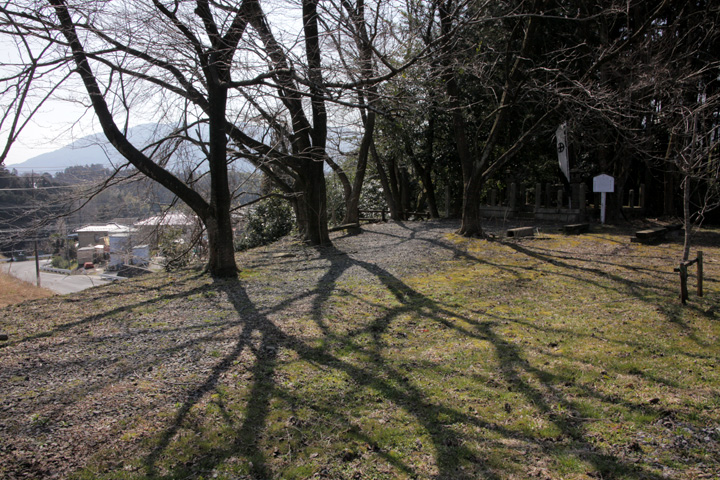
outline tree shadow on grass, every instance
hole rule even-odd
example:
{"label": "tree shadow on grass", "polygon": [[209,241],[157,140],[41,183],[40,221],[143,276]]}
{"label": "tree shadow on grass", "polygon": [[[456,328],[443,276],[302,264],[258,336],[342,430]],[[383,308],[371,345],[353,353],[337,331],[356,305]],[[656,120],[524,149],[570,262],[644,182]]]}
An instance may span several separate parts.
{"label": "tree shadow on grass", "polygon": [[[504,473],[487,449],[478,447],[510,441],[522,442],[549,456],[558,454],[577,458],[602,475],[622,475],[628,478],[661,478],[621,458],[596,450],[582,421],[575,413],[579,406],[556,385],[563,379],[530,363],[523,348],[505,338],[497,329],[497,318],[478,319],[453,311],[412,288],[387,270],[375,264],[356,259],[335,248],[326,248],[319,252],[327,268],[313,289],[297,294],[261,311],[240,282],[217,281],[214,288],[225,293],[236,311],[242,326],[232,349],[213,369],[202,384],[187,392],[185,399],[145,460],[145,472],[149,478],[178,478],[188,474],[186,467],[170,467],[169,475],[163,458],[170,454],[177,436],[202,398],[218,390],[223,376],[247,353],[251,354],[250,379],[241,416],[222,399],[215,401],[230,432],[226,442],[201,449],[195,456],[198,463],[189,473],[210,472],[237,456],[247,462],[250,478],[271,478],[275,476],[273,454],[263,446],[276,419],[272,412],[279,401],[293,412],[295,408],[309,408],[305,422],[283,428],[284,434],[297,430],[306,439],[321,425],[332,425],[332,430],[344,432],[340,437],[369,445],[370,453],[325,451],[320,458],[328,462],[350,462],[365,454],[391,465],[395,473],[386,476],[404,475],[412,477],[465,479],[476,478],[497,479]],[[411,379],[407,370],[389,352],[388,336],[405,315],[413,315],[463,338],[489,343],[499,366],[499,375],[510,390],[519,394],[558,429],[565,442],[555,444],[529,432],[502,425],[440,399],[427,386]],[[430,440],[435,473],[429,474],[408,457],[392,452],[381,434],[388,426],[373,430],[357,418],[362,392],[373,392],[376,401],[387,405],[412,419],[412,424]],[[365,272],[377,287],[391,296],[391,302],[358,297],[357,301],[372,307],[373,315],[363,323],[339,332],[325,314],[328,304],[341,288],[341,278],[350,268],[358,268]],[[317,399],[304,398],[300,388],[282,384],[278,378],[287,354],[320,371],[348,379],[350,386],[334,402],[318,403]],[[322,335],[314,339],[286,330],[281,321],[283,315],[292,315],[293,304],[301,300],[311,300],[310,318]],[[584,395],[604,402],[615,401],[587,387]],[[331,476],[339,473],[325,467],[316,467],[314,474]],[[301,445],[295,454],[313,462],[303,451],[310,447]],[[627,408],[641,410],[644,406],[627,404]],[[374,407],[366,404],[367,411],[372,414]],[[472,465],[468,470],[460,469],[464,465]]]}
{"label": "tree shadow on grass", "polygon": [[[589,469],[607,476],[623,475],[627,478],[659,478],[622,457],[596,451],[585,421],[578,414],[578,400],[561,387],[568,379],[530,362],[528,349],[504,335],[499,327],[505,318],[483,312],[457,312],[452,305],[411,287],[389,269],[334,248],[318,249],[319,275],[315,283],[279,300],[259,300],[256,287],[236,281],[219,281],[150,298],[144,297],[102,311],[104,315],[129,315],[136,309],[150,308],[191,295],[218,294],[232,315],[208,325],[208,332],[201,333],[205,311],[197,312],[201,319],[191,325],[172,326],[156,334],[178,337],[179,343],[148,345],[155,357],[127,356],[134,364],[128,372],[101,379],[89,387],[96,390],[120,380],[125,382],[135,371],[161,367],[168,357],[186,354],[191,347],[214,343],[220,335],[227,335],[229,345],[200,379],[177,394],[177,407],[165,406],[169,416],[160,418],[161,429],[152,438],[141,468],[143,478],[192,478],[207,476],[233,462],[244,462],[244,478],[279,478],[287,465],[298,467],[295,476],[350,477],[337,464],[354,468],[358,462],[387,464],[388,471],[367,472],[383,478],[406,477],[468,479],[475,478],[497,479],[507,475],[497,457],[515,450],[507,442],[528,446],[545,460],[561,455],[589,463]],[[498,365],[497,376],[502,385],[490,388],[491,401],[502,404],[503,394],[521,395],[523,402],[559,430],[558,443],[504,421],[488,417],[438,393],[436,382],[446,381],[449,390],[459,376],[467,380],[471,392],[480,391],[485,379],[418,354],[402,360],[393,355],[409,345],[398,333],[409,335],[407,317],[427,328],[451,332],[457,341],[488,342],[490,355]],[[339,329],[329,315],[339,294],[370,312],[355,324]],[[426,466],[406,450],[394,451],[392,432],[400,424],[424,440],[417,450],[430,458]],[[623,403],[624,408],[643,414],[659,413],[659,409],[610,397],[584,384],[581,396],[606,404]],[[342,378],[345,386],[328,390],[328,399],[308,398],[303,388],[315,385],[313,376],[331,380]],[[290,453],[268,450],[273,434],[295,439],[281,444],[292,448],[293,461],[276,458]],[[298,315],[307,316],[307,327],[316,326],[318,336],[289,328],[284,320]],[[70,325],[53,329],[53,334],[67,334],[99,320],[91,314]],[[294,386],[286,382],[288,358],[305,365]],[[354,272],[362,272],[359,291],[345,283]],[[373,416],[379,412],[407,418],[380,423]],[[63,390],[71,395],[89,394],[88,384]],[[458,248],[458,256],[470,261],[482,262]],[[212,425],[206,429],[194,425],[205,417]],[[239,370],[247,374],[236,381],[227,378]],[[128,338],[144,333],[136,327],[128,330]],[[239,387],[244,390],[241,396],[223,393]],[[578,273],[560,263],[557,267],[574,276]],[[90,358],[89,370],[104,362]],[[191,339],[181,336],[189,330],[196,332]],[[510,266],[491,264],[512,273]],[[344,440],[348,448],[337,447]]]}
{"label": "tree shadow on grass", "polygon": [[[610,281],[613,289],[620,293],[626,293],[630,296],[654,308],[671,322],[679,326],[688,336],[691,340],[701,347],[709,347],[708,343],[699,338],[690,325],[683,321],[679,313],[682,309],[695,311],[696,314],[706,315],[697,305],[678,306],[679,302],[674,305],[668,304],[667,299],[674,299],[677,295],[676,287],[672,281],[650,287],[649,284],[656,280],[649,275],[640,281],[627,278],[617,274],[608,272],[594,266],[578,265],[569,263],[570,257],[555,254],[547,250],[536,250],[515,242],[506,242],[505,245],[518,252],[542,262],[558,267],[563,270],[555,274],[580,281],[589,285],[605,288],[599,279],[605,278]],[[610,266],[627,269],[633,269],[620,261],[615,262],[601,262],[606,266]],[[659,303],[657,293],[650,292],[652,289],[667,296]],[[665,276],[671,279],[675,276],[668,272]],[[648,271],[647,273],[655,273],[655,278],[661,273]],[[599,263],[593,260],[593,265]]]}

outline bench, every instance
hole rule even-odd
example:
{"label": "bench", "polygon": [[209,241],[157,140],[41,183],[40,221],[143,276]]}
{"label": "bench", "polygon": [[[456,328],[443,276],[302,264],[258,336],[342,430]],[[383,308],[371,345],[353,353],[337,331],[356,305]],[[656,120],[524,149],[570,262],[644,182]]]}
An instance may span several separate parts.
{"label": "bench", "polygon": [[508,229],[505,236],[517,238],[516,237],[534,236],[534,231],[535,231],[534,227],[518,227],[520,228]]}
{"label": "bench", "polygon": [[[360,220],[372,222],[383,221],[381,222],[386,222],[386,215],[390,212],[385,210],[375,210],[369,209],[365,210],[361,209],[358,211],[361,217]],[[371,215],[376,214],[380,214],[380,220],[373,216],[368,217],[368,216],[362,214],[369,214]]]}
{"label": "bench", "polygon": [[587,233],[590,229],[590,225],[587,223],[580,223],[582,224],[577,224],[565,225],[561,228],[561,232],[568,235],[575,234]]}
{"label": "bench", "polygon": [[419,219],[430,219],[430,213],[428,212],[407,212],[408,217],[412,216]]}
{"label": "bench", "polygon": [[345,224],[336,226],[328,229],[329,232],[334,232],[346,230],[350,233],[359,233],[360,231],[360,224],[358,223],[352,223],[348,224]]}
{"label": "bench", "polygon": [[665,239],[665,236],[669,229],[662,227],[658,227],[660,228],[655,228],[638,231],[635,232],[635,236],[631,238],[631,242],[635,243],[650,244],[659,242]]}

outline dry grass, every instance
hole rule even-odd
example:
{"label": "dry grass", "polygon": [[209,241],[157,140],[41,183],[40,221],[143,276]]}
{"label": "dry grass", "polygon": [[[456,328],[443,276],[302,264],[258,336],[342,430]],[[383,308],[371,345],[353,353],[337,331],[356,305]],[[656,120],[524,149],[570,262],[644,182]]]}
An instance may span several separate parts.
{"label": "dry grass", "polygon": [[0,273],[0,308],[30,300],[49,297],[55,294],[51,291],[43,288],[39,288],[29,283],[25,282],[3,273]]}

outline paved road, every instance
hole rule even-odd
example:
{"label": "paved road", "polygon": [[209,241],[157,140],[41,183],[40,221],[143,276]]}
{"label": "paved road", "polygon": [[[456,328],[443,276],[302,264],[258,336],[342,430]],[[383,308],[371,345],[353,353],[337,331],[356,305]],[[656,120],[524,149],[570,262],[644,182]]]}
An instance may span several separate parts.
{"label": "paved road", "polygon": [[[67,275],[44,272],[41,271],[41,286],[60,294],[65,294],[77,292],[91,287],[105,284],[109,281],[95,275]],[[0,263],[0,271],[7,273],[27,282],[34,284],[36,283],[36,275],[35,260],[30,261]],[[41,260],[41,265],[48,261],[46,260]]]}

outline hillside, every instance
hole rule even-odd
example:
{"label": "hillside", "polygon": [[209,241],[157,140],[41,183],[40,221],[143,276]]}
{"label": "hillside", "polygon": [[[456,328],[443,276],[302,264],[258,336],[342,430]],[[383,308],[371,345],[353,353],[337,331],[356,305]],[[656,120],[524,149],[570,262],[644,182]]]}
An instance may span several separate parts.
{"label": "hillside", "polygon": [[22,281],[0,272],[0,308],[20,303],[29,300],[44,298],[54,295],[53,292]]}
{"label": "hillside", "polygon": [[242,270],[237,281],[216,281],[196,271],[157,275],[0,309],[0,329],[11,337],[0,348],[0,478],[158,479],[365,478],[473,479],[716,478],[720,475],[720,302],[720,231],[704,231],[697,239],[705,254],[705,297],[692,295],[688,307],[678,305],[676,274],[672,272],[682,246],[673,240],[653,247],[630,243],[628,231],[596,226],[593,233],[568,238],[545,226],[537,237],[501,241],[471,240],[453,236],[454,222],[372,224],[360,236],[335,236],[333,248],[308,249],[289,241],[239,254]]}

